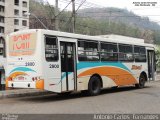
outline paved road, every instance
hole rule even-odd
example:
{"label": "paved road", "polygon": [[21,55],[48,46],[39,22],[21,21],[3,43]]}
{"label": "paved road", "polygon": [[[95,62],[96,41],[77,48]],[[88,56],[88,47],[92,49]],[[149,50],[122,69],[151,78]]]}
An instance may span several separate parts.
{"label": "paved road", "polygon": [[108,90],[104,90],[101,92],[103,93],[98,96],[93,97],[85,96],[79,93],[73,94],[67,97],[63,96],[58,96],[54,94],[44,96],[26,97],[16,98],[12,98],[0,99],[0,113],[23,113],[27,114],[32,113],[39,113],[43,114],[48,113],[71,113],[69,114],[76,113],[128,113],[160,113],[160,81],[158,82],[151,82],[147,84],[146,88],[142,89],[136,89],[132,87],[119,88],[115,90],[107,89]]}

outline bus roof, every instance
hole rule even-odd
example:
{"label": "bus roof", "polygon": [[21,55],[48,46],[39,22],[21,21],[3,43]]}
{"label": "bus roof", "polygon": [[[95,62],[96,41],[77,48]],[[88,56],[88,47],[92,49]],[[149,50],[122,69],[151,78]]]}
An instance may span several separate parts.
{"label": "bus roof", "polygon": [[27,31],[27,33],[36,32],[41,32],[42,34],[51,35],[57,36],[60,37],[74,38],[79,39],[90,40],[94,40],[108,42],[120,43],[125,44],[129,44],[138,45],[150,47],[155,47],[153,46],[155,45],[151,44],[144,43],[144,39],[137,38],[124,36],[120,35],[118,35],[112,34],[108,35],[92,36],[79,34],[71,33],[56,31],[52,30],[40,29],[30,29],[26,30],[23,30],[11,33],[10,35],[9,33],[9,37],[11,34],[11,36],[13,35],[26,33]]}
{"label": "bus roof", "polygon": [[119,40],[124,41],[122,42],[131,41],[135,43],[144,43],[144,39],[137,38],[125,36],[113,34],[110,34],[106,35],[100,35],[100,37],[102,37],[110,39],[115,39],[116,41]]}

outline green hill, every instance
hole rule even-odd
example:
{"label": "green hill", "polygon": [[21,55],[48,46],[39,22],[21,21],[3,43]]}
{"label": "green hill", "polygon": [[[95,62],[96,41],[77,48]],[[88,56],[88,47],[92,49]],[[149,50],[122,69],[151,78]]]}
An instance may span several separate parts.
{"label": "green hill", "polygon": [[[82,9],[78,11],[76,18],[76,28],[75,32],[80,34],[95,35],[116,34],[134,37],[145,39],[146,42],[151,43],[154,41],[156,44],[160,43],[160,26],[156,23],[149,20],[149,18],[145,17],[138,16],[132,12],[125,9],[111,8],[85,8],[87,9]],[[55,21],[54,10],[54,6],[51,6],[43,2],[43,0],[30,0],[30,12],[35,14],[49,29],[55,29]],[[70,11],[63,11],[58,15],[59,23],[59,29],[60,31],[71,32],[72,30],[72,26],[71,26],[73,21],[72,19],[72,15]],[[30,17],[30,28],[43,28],[43,27],[34,17]]]}

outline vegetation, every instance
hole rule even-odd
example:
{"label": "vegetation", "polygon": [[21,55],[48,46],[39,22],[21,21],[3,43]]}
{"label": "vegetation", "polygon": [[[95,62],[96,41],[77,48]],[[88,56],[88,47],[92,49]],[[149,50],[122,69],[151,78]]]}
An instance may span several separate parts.
{"label": "vegetation", "polygon": [[[145,39],[146,42],[151,43],[155,42],[156,44],[160,44],[160,27],[157,23],[149,21],[149,19],[135,15],[134,13],[129,11],[125,9],[109,8],[86,8],[88,9],[79,10],[77,14],[76,23],[76,29],[75,33],[85,34],[90,35],[97,35],[112,34],[116,34],[134,37]],[[54,6],[51,6],[46,3],[43,2],[43,0],[30,0],[30,12],[34,14],[50,29],[55,29],[55,18],[56,18],[54,14]],[[68,32],[72,32],[71,26],[73,21],[72,21],[71,17],[72,15],[70,11],[63,11],[58,15],[59,23],[59,30],[62,31]],[[31,17],[30,18],[30,28],[43,28],[43,27],[35,18]]]}

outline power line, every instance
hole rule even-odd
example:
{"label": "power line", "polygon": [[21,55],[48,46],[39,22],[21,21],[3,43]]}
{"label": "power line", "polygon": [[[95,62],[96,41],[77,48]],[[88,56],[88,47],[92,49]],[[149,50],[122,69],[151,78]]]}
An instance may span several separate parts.
{"label": "power line", "polygon": [[[103,31],[102,29],[98,29],[98,28],[85,25],[79,23],[75,23],[80,26],[89,28],[95,30],[97,30],[110,33],[112,32],[107,30]],[[62,22],[69,22],[65,20],[67,19],[58,19]],[[45,20],[52,20],[50,19],[46,19],[45,17]],[[34,17],[34,19],[35,19],[35,18]]]}
{"label": "power line", "polygon": [[[88,2],[84,2],[86,3],[82,5],[89,8],[92,7],[103,7],[105,6],[100,6],[100,5]],[[82,0],[76,0],[75,4],[78,5],[80,5]],[[65,2],[69,2],[69,0],[59,0]]]}
{"label": "power line", "polygon": [[71,1],[63,8],[64,9],[60,11],[58,15],[55,16],[55,17],[59,16],[62,12],[64,12],[65,9],[70,5],[72,1]]}
{"label": "power line", "polygon": [[53,10],[53,6],[52,8],[50,4],[48,1],[49,0],[46,0],[48,5],[49,5],[50,9],[53,14],[54,18],[55,16],[55,14]]}
{"label": "power line", "polygon": [[[104,32],[109,33],[111,33],[111,31],[109,30],[100,29],[96,27],[85,25],[78,23],[75,24],[78,25],[82,27],[87,27],[87,28],[95,30]],[[65,20],[67,19],[59,19],[59,21],[64,22],[69,22]],[[47,19],[45,20],[49,20],[51,19]],[[148,29],[147,27],[146,29]],[[160,21],[159,20],[159,22],[160,22]],[[143,28],[144,28],[144,27],[143,26]]]}
{"label": "power line", "polygon": [[[109,16],[111,15],[104,16],[106,15],[101,15],[97,16],[96,14],[96,16],[90,15],[92,16],[81,15],[83,16],[79,16],[79,18],[93,17],[141,17],[141,18],[150,16],[154,16],[157,17],[155,16],[159,17],[160,15],[152,15],[138,16],[137,16],[132,15],[134,16],[130,15],[132,16],[127,15],[129,16],[123,15],[113,15]],[[20,17],[16,17],[12,16],[14,17],[3,17],[6,18],[19,18],[28,19],[30,18]],[[78,15],[80,15],[79,13]],[[40,18],[39,16],[38,18]],[[67,18],[66,16],[65,18]],[[69,16],[68,18],[70,18]]]}
{"label": "power line", "polygon": [[[83,0],[82,2],[78,7],[75,12],[75,15],[79,9],[86,1],[87,0]],[[72,14],[69,20],[68,19],[68,23],[67,21],[65,25],[70,25],[68,24],[72,21],[73,15],[74,14]]]}

